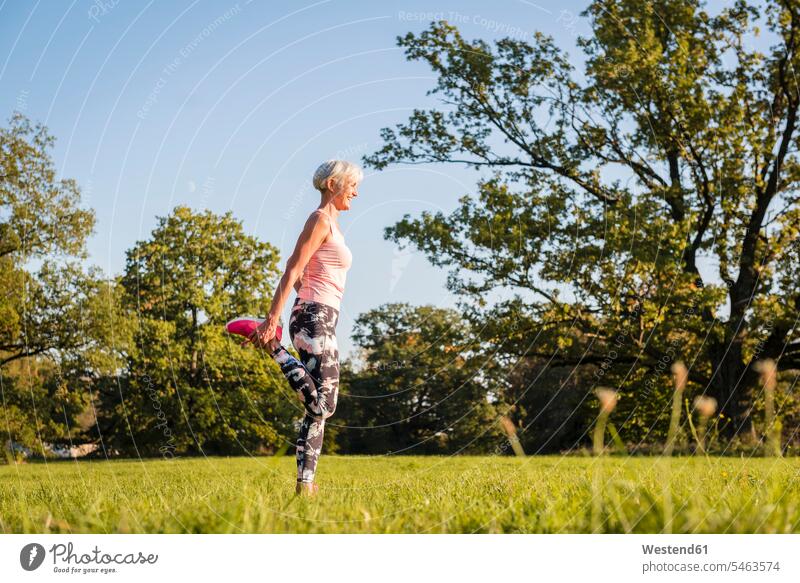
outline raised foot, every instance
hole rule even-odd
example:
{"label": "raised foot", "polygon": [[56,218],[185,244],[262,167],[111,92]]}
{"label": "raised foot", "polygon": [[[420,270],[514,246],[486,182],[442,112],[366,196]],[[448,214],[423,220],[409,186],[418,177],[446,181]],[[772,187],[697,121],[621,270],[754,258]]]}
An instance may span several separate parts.
{"label": "raised foot", "polygon": [[[229,321],[225,326],[227,332],[247,338],[252,334],[255,330],[264,320],[263,318],[258,318],[250,316],[242,316]],[[278,326],[276,329],[276,337],[279,342],[282,337],[282,327]]]}

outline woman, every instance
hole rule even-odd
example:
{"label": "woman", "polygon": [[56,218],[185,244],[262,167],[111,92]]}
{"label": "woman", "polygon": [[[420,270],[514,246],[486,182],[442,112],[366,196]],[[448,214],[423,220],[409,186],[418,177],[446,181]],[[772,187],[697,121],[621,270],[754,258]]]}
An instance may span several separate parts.
{"label": "woman", "polygon": [[[318,488],[314,481],[317,464],[321,452],[325,420],[334,413],[338,398],[339,371],[338,348],[335,333],[346,275],[352,261],[352,255],[337,224],[338,212],[349,210],[352,199],[358,195],[357,187],[363,176],[361,169],[347,161],[329,160],[318,167],[313,178],[314,187],[322,193],[320,205],[307,220],[276,290],[268,316],[249,337],[257,347],[267,347],[306,409],[297,441],[297,494],[315,494]],[[282,346],[276,332],[282,310],[292,288],[298,292],[292,308],[289,329],[291,340],[302,361],[297,360]]]}

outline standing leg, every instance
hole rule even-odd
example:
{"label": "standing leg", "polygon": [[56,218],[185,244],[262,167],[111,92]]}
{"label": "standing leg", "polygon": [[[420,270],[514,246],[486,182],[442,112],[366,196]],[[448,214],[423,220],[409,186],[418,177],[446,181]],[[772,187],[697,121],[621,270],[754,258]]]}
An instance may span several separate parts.
{"label": "standing leg", "polygon": [[290,333],[293,343],[301,357],[303,369],[287,360],[280,366],[288,371],[287,378],[291,377],[304,402],[306,413],[300,427],[297,443],[298,482],[313,482],[323,442],[325,420],[334,413],[338,399],[339,372],[338,351],[335,330],[339,313],[332,307],[312,302],[298,302],[293,308],[290,324]]}
{"label": "standing leg", "polygon": [[302,362],[298,360],[282,347],[271,354],[276,361],[290,385],[298,394],[306,409],[307,414],[319,416],[323,414],[324,404],[321,402],[317,384],[308,366],[312,366],[316,363],[312,355],[304,354],[300,351]]}
{"label": "standing leg", "polygon": [[317,463],[321,454],[322,444],[324,433],[325,419],[306,414],[302,421],[296,444],[297,478],[297,482],[309,483],[314,481],[316,471]]}

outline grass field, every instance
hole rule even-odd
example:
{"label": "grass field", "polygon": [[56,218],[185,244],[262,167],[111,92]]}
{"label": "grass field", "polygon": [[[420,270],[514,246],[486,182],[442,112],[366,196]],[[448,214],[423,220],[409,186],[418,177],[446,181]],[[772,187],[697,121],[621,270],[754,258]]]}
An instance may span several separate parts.
{"label": "grass field", "polygon": [[318,478],[321,494],[315,499],[296,498],[293,493],[294,459],[287,456],[272,458],[200,458],[171,460],[52,462],[0,467],[0,525],[4,532],[50,533],[336,533],[625,533],[795,533],[800,532],[800,459],[673,458],[483,457],[322,457]]}

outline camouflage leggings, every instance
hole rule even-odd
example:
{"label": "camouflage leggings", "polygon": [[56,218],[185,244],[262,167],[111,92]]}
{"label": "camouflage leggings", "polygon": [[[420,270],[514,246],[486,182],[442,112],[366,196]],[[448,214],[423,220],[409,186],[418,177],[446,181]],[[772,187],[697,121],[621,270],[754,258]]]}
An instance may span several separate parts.
{"label": "camouflage leggings", "polygon": [[335,332],[339,314],[337,310],[330,306],[297,298],[291,312],[289,331],[292,342],[300,356],[301,362],[293,357],[284,347],[272,354],[290,385],[298,394],[305,407],[305,415],[302,421],[297,442],[297,481],[302,482],[313,482],[322,446],[325,420],[334,413],[338,401],[339,373],[338,350]]}

